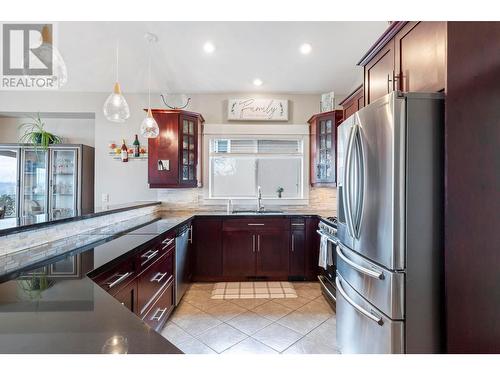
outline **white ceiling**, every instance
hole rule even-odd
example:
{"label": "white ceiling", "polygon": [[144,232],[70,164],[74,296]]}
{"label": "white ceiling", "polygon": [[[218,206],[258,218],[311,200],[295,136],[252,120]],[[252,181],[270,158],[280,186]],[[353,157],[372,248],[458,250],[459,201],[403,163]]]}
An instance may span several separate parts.
{"label": "white ceiling", "polygon": [[[111,90],[114,81],[115,59],[115,48],[118,39],[120,46],[120,57],[119,72],[123,92],[147,92],[147,81],[148,44],[143,36],[147,31],[157,35],[159,39],[152,49],[152,90],[169,93],[258,92],[318,93],[333,90],[338,93],[347,93],[362,81],[362,69],[355,64],[387,27],[387,22],[59,22],[56,27],[56,44],[66,62],[68,70],[68,82],[63,89],[69,91],[106,92]],[[211,56],[203,52],[203,44],[207,41],[213,42],[217,48]],[[306,42],[312,44],[312,52],[308,55],[299,54],[299,46]],[[263,86],[257,87],[251,83],[257,77],[263,80]]]}

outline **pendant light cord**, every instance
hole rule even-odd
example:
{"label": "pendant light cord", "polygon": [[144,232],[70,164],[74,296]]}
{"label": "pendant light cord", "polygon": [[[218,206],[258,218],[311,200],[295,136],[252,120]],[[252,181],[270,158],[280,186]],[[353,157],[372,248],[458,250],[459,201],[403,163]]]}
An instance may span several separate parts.
{"label": "pendant light cord", "polygon": [[119,76],[118,68],[119,66],[119,40],[117,40],[116,49],[116,82],[118,82]]}
{"label": "pendant light cord", "polygon": [[150,102],[151,96],[151,41],[149,44],[149,54],[148,73],[148,108],[151,109],[151,100]]}

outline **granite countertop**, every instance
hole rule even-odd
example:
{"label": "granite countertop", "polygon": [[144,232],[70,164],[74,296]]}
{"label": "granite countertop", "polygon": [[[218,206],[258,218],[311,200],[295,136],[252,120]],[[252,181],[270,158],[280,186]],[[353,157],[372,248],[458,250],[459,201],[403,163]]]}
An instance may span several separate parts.
{"label": "granite countertop", "polygon": [[73,245],[68,245],[67,251],[56,258],[32,264],[3,275],[5,282],[0,283],[0,353],[92,353],[115,352],[140,353],[182,353],[179,349],[148,326],[85,275],[91,271],[120,257],[155,238],[157,234],[173,229],[186,221],[186,215],[166,220],[154,221],[135,232],[134,230],[124,235],[113,235],[111,230],[105,235],[100,232],[86,235],[97,238],[97,244],[85,245],[75,249]]}
{"label": "granite countertop", "polygon": [[[163,211],[156,219],[143,223],[137,222],[124,234],[123,228],[112,225],[75,236],[58,245],[58,250],[56,254],[45,251],[50,244],[0,257],[0,353],[91,353],[114,352],[141,353],[182,353],[174,345],[153,330],[86,276],[90,272],[123,256],[139,246],[145,245],[158,235],[177,228],[196,216],[267,217],[325,216],[329,213],[307,212],[288,212],[277,214],[229,214],[217,211],[177,211],[167,212]],[[2,268],[2,263],[15,261],[16,256],[19,263],[15,269]]]}

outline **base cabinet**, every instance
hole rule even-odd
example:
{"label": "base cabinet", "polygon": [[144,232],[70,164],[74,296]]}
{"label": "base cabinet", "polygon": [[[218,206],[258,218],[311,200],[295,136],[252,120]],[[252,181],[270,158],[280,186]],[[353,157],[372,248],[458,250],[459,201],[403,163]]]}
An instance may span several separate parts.
{"label": "base cabinet", "polygon": [[315,217],[297,217],[289,218],[239,218],[195,217],[193,225],[193,281],[204,282],[261,280],[316,280],[318,268],[319,236],[316,232],[319,220]]}
{"label": "base cabinet", "polygon": [[137,280],[134,280],[128,284],[116,293],[113,297],[116,299],[124,306],[132,312],[137,314],[138,310],[138,284]]}
{"label": "base cabinet", "polygon": [[222,219],[197,217],[193,223],[193,257],[192,261],[193,265],[193,281],[213,281],[222,276],[223,263],[222,246]]}
{"label": "base cabinet", "polygon": [[290,231],[271,231],[269,232],[261,232],[256,233],[256,268],[255,273],[258,277],[287,279],[288,275],[289,253],[289,247]]}
{"label": "base cabinet", "polygon": [[105,267],[92,272],[89,277],[124,306],[142,319],[155,330],[161,329],[174,307],[174,282],[175,234],[169,232],[160,236],[152,243],[131,252],[132,254],[111,267]]}
{"label": "base cabinet", "polygon": [[289,259],[289,275],[291,279],[296,280],[301,280],[305,279],[306,274],[305,270],[306,244],[305,219],[293,219],[291,223],[291,227]]}
{"label": "base cabinet", "polygon": [[256,257],[255,253],[256,249],[256,234],[249,231],[231,231],[223,233],[223,274],[224,276],[244,279],[256,276],[256,272],[255,268],[256,264]]}

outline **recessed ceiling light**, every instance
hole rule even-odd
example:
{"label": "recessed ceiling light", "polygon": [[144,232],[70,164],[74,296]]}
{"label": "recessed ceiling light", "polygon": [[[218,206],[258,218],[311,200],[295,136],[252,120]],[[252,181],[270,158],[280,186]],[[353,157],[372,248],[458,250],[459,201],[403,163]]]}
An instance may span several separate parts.
{"label": "recessed ceiling light", "polygon": [[253,81],[253,84],[256,86],[260,86],[264,83],[263,82],[261,79],[257,78],[256,77]]}
{"label": "recessed ceiling light", "polygon": [[215,45],[212,43],[207,41],[203,46],[204,51],[208,54],[212,54],[215,50]]}
{"label": "recessed ceiling light", "polygon": [[299,50],[300,50],[301,53],[305,55],[310,53],[312,49],[312,47],[309,43],[305,43],[301,45]]}

